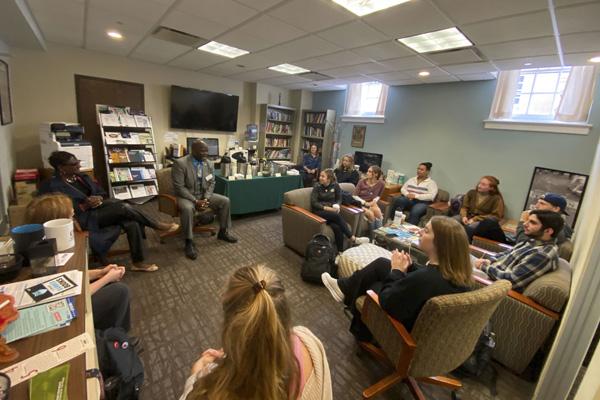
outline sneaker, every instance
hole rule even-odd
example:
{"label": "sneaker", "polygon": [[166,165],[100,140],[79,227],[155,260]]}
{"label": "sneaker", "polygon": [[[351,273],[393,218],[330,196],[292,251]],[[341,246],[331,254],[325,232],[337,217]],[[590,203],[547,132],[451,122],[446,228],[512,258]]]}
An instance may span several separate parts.
{"label": "sneaker", "polygon": [[365,243],[369,243],[370,241],[368,237],[357,237],[354,242],[355,244],[360,245]]}
{"label": "sneaker", "polygon": [[344,300],[344,295],[337,284],[337,280],[331,277],[329,273],[323,273],[321,276],[321,280],[329,292],[336,302],[342,303]]}

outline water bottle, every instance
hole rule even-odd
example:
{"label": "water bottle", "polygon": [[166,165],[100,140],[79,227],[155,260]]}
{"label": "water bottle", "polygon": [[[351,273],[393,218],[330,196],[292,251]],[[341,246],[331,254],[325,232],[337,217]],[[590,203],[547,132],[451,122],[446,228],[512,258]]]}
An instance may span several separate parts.
{"label": "water bottle", "polygon": [[393,223],[396,225],[400,225],[404,223],[405,216],[403,212],[401,211],[396,211]]}

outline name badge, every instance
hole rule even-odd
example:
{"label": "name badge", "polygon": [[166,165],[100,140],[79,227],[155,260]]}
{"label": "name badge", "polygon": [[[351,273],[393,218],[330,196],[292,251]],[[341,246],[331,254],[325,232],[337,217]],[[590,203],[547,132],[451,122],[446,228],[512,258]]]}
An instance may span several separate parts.
{"label": "name badge", "polygon": [[208,181],[212,180],[213,178],[213,174],[210,174],[208,175],[204,178]]}

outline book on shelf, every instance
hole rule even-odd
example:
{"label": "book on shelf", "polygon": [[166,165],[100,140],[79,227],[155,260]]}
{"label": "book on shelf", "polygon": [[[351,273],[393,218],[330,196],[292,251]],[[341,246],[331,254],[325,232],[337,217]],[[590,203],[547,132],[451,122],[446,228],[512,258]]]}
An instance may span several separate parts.
{"label": "book on shelf", "polygon": [[133,178],[130,168],[123,167],[119,168],[114,168],[113,171],[115,179],[115,182],[130,181],[134,180],[133,179]]}
{"label": "book on shelf", "polygon": [[147,192],[145,186],[146,185],[139,183],[141,184],[135,184],[129,185],[129,187],[131,194],[132,198],[135,198],[147,196]]}
{"label": "book on shelf", "polygon": [[306,126],[304,132],[304,136],[320,137],[320,138],[324,137],[324,132],[322,128],[320,127]]}
{"label": "book on shelf", "polygon": [[321,124],[325,122],[326,114],[327,113],[321,112],[317,113],[306,113],[305,116],[305,122],[307,123],[311,123],[315,124],[317,123]]}
{"label": "book on shelf", "polygon": [[138,128],[139,127],[150,127],[150,120],[148,116],[144,115],[134,115],[135,122]]}
{"label": "book on shelf", "polygon": [[149,195],[158,195],[158,191],[156,186],[155,184],[145,185],[146,194]]}
{"label": "book on shelf", "polygon": [[293,117],[293,112],[285,112],[277,110],[269,109],[268,112],[268,119],[270,119],[285,122],[291,122]]}
{"label": "book on shelf", "polygon": [[118,107],[116,107],[116,112],[119,118],[121,125],[127,127],[137,127],[135,120],[135,119],[129,112],[128,108]]}
{"label": "book on shelf", "polygon": [[145,162],[154,162],[155,160],[154,154],[150,151],[146,150],[145,149],[143,157]]}
{"label": "book on shelf", "polygon": [[269,159],[290,159],[290,149],[282,149],[280,150],[271,150],[265,151],[265,157]]}
{"label": "book on shelf", "polygon": [[[140,144],[139,136],[141,134],[129,132],[105,132],[105,136],[106,144]],[[140,143],[145,144],[147,143]]]}
{"label": "book on shelf", "polygon": [[153,141],[152,134],[147,132],[141,132],[137,133],[137,139],[139,144],[153,144]]}
{"label": "book on shelf", "polygon": [[128,151],[128,155],[130,162],[144,162],[146,161],[145,156],[145,150],[141,150],[133,149],[135,150],[130,150]]}
{"label": "book on shelf", "polygon": [[114,198],[122,200],[129,199],[133,198],[132,197],[129,187],[126,185],[122,185],[124,186],[116,186],[112,188]]}
{"label": "book on shelf", "polygon": [[266,139],[266,146],[275,147],[289,147],[289,145],[290,139],[286,138],[273,138],[271,137]]}
{"label": "book on shelf", "polygon": [[115,113],[109,110],[108,112],[100,112],[99,115],[100,122],[102,126],[121,126],[120,119],[119,121],[119,116]]}
{"label": "book on shelf", "polygon": [[147,169],[150,177],[149,179],[156,179],[156,170],[153,168],[149,168]]}
{"label": "book on shelf", "polygon": [[127,150],[124,148],[119,148],[115,147],[108,150],[109,154],[109,163],[126,163],[130,162],[129,156]]}
{"label": "book on shelf", "polygon": [[267,122],[265,126],[266,133],[288,134],[289,134],[289,125],[285,124],[280,124],[272,122]]}

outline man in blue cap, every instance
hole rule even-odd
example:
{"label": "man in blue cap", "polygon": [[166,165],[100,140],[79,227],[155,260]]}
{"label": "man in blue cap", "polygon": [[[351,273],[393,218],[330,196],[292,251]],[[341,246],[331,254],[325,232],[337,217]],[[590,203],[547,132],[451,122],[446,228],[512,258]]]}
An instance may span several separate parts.
{"label": "man in blue cap", "polygon": [[[566,211],[567,203],[566,199],[561,195],[554,193],[546,193],[538,199],[533,208],[537,210],[544,210],[553,211],[561,214],[568,215]],[[518,243],[529,239],[524,230],[524,223],[528,218],[530,214],[530,210],[525,210],[521,215],[519,223],[516,230],[516,243]],[[571,238],[573,233],[571,227],[565,223],[563,229],[558,234],[556,238],[557,245],[559,246]]]}

